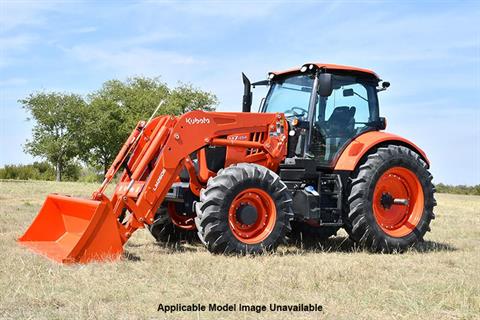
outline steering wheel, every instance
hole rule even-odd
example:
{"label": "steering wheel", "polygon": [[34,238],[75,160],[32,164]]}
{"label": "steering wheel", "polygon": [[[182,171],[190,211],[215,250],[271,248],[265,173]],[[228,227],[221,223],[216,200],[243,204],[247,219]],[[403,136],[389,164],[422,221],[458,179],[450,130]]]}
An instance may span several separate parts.
{"label": "steering wheel", "polygon": [[[292,107],[291,109],[284,111],[285,114],[290,113],[292,114],[285,117],[290,117],[295,116],[299,116],[303,117],[304,115],[308,114],[308,110],[304,109],[300,107]],[[302,112],[300,113],[296,112],[295,110],[299,110]]]}

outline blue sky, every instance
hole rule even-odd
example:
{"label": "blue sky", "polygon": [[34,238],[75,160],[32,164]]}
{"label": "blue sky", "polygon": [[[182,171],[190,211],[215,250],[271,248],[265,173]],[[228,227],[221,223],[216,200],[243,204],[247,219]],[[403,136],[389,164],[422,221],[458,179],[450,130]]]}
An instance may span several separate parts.
{"label": "blue sky", "polygon": [[22,145],[30,136],[31,126],[17,100],[34,91],[47,90],[74,92],[84,94],[98,88],[106,80],[136,75],[159,76],[170,85],[182,81],[217,94],[220,100],[219,110],[236,111],[241,109],[242,86],[240,74],[243,70],[252,80],[264,79],[268,71],[298,66],[306,62],[315,61],[352,65],[373,69],[384,79],[392,83],[390,90],[380,93],[381,114],[389,119],[387,131],[402,135],[414,141],[428,153],[435,181],[456,184],[479,184],[480,177],[480,1],[395,2],[368,1],[308,2],[259,1],[201,2],[104,1],[92,2],[10,1],[0,0],[0,165],[32,162],[32,158],[22,152]]}

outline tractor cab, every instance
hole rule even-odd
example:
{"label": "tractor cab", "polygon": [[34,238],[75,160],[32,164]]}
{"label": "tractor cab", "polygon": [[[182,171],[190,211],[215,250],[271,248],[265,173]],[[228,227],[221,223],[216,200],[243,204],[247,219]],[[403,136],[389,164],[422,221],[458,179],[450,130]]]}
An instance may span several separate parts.
{"label": "tractor cab", "polygon": [[379,109],[377,93],[387,87],[388,83],[384,82],[384,87],[378,88],[380,80],[376,74],[368,70],[335,65],[315,64],[306,64],[302,68],[279,72],[273,72],[269,74],[269,80],[252,84],[254,85],[269,84],[269,90],[260,108],[260,112],[272,113],[279,112],[284,113],[289,123],[289,140],[288,157],[314,159],[317,165],[323,167],[333,167],[337,156],[347,146],[350,141],[359,135],[368,131],[380,130],[385,128],[385,120],[379,116]]}

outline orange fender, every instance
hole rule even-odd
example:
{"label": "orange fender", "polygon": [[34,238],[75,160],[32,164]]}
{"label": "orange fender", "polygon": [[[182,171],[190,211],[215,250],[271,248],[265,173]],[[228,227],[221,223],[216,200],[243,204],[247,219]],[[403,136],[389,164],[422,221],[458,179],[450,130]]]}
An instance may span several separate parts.
{"label": "orange fender", "polygon": [[350,143],[343,151],[340,155],[335,165],[334,170],[338,170],[353,171],[364,155],[371,149],[381,144],[395,144],[405,146],[418,153],[427,164],[429,166],[430,164],[424,151],[417,146],[412,142],[402,137],[392,134],[380,131],[369,131],[357,137],[353,140]]}

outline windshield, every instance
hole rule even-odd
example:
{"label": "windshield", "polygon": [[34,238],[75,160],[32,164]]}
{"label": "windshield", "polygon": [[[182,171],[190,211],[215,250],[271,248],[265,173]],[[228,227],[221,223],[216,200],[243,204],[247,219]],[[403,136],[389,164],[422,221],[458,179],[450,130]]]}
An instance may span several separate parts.
{"label": "windshield", "polygon": [[302,74],[300,75],[295,75],[272,83],[271,87],[265,101],[265,112],[284,112],[286,117],[294,116],[301,117],[306,117],[308,113],[309,104],[313,83],[312,75]]}

